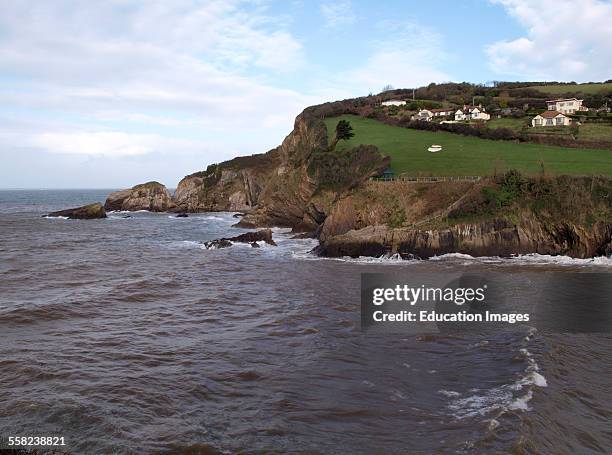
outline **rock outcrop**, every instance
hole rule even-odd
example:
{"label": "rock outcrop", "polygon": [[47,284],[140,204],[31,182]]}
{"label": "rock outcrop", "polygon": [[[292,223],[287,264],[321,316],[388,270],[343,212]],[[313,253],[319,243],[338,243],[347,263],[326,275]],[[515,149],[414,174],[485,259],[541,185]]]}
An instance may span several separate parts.
{"label": "rock outcrop", "polygon": [[147,182],[149,183],[140,184],[128,189],[115,192],[110,194],[107,199],[104,206],[107,211],[131,211],[146,210],[154,212],[163,212],[171,210],[176,206],[169,192],[165,186],[157,182]]}
{"label": "rock outcrop", "polygon": [[107,216],[104,207],[99,203],[95,203],[80,207],[57,211],[49,213],[46,217],[66,217],[70,219],[96,219],[107,218]]}
{"label": "rock outcrop", "polygon": [[315,248],[315,253],[328,257],[337,257],[348,256],[352,257],[367,256],[377,257],[398,254],[404,258],[417,258],[426,259],[434,256],[452,253],[460,253],[476,256],[496,256],[507,257],[513,255],[535,253],[550,255],[563,255],[579,258],[586,258],[608,254],[612,249],[612,225],[598,223],[590,229],[568,224],[549,226],[536,222],[516,225],[501,219],[495,219],[476,224],[460,224],[447,229],[433,230],[391,229],[385,226],[371,226],[330,238]]}
{"label": "rock outcrop", "polygon": [[558,177],[552,178],[524,178],[515,172],[496,179],[485,179],[466,188],[462,195],[458,193],[460,187],[437,183],[422,188],[402,202],[408,191],[397,192],[401,195],[391,199],[389,194],[370,189],[365,196],[359,192],[338,201],[321,229],[320,244],[314,251],[321,256],[378,256],[399,254],[403,258],[425,258],[450,253],[461,253],[476,256],[505,256],[534,253],[585,258],[610,254],[612,250],[612,181],[605,178]]}
{"label": "rock outcrop", "polygon": [[225,248],[233,245],[233,243],[249,243],[253,248],[258,248],[259,244],[256,242],[262,241],[273,246],[277,246],[272,237],[272,231],[269,229],[265,229],[254,232],[249,232],[230,238],[223,238],[203,243],[206,249],[216,249]]}
{"label": "rock outcrop", "polygon": [[341,193],[368,180],[372,176],[380,174],[389,164],[389,159],[381,155],[375,146],[361,146],[338,153],[329,150],[327,131],[323,118],[327,111],[323,112],[318,107],[307,109],[296,118],[294,128],[280,146],[264,154],[238,158],[216,165],[211,165],[204,171],[189,175],[180,182],[173,197],[178,209],[186,212],[209,211],[238,211],[246,213],[237,225],[249,228],[279,226],[290,227],[299,232],[314,231],[321,225],[335,198]]}

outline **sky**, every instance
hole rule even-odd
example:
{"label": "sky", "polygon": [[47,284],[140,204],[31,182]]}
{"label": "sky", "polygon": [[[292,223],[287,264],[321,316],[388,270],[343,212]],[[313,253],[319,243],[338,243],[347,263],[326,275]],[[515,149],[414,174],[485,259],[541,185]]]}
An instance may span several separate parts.
{"label": "sky", "polygon": [[234,156],[262,153],[280,144],[291,130],[296,116],[309,105],[379,92],[385,85],[406,88],[448,81],[482,83],[494,80],[602,81],[612,78],[612,1],[596,0],[485,0],[439,1],[292,0],[170,0],[51,0],[0,0],[0,188],[121,188],[156,179],[173,189],[182,177]]}

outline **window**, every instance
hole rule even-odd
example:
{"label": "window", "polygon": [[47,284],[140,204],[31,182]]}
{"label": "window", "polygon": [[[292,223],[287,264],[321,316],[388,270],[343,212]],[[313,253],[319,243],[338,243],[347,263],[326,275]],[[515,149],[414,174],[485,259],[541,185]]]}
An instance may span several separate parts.
{"label": "window", "polygon": [[553,124],[553,123],[552,119],[548,118],[550,119],[546,119],[546,125],[548,126],[552,126]]}
{"label": "window", "polygon": [[564,121],[563,117],[558,117],[554,120],[556,120],[556,124],[559,125],[563,125]]}
{"label": "window", "polygon": [[537,119],[536,117],[535,122],[535,126],[541,126],[542,124],[542,119]]}

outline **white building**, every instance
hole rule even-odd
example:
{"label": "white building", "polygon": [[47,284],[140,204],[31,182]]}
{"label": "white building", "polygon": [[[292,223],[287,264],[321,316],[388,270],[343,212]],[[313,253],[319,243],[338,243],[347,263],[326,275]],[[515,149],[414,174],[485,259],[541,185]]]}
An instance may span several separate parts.
{"label": "white building", "polygon": [[553,126],[567,126],[571,124],[571,119],[562,113],[557,111],[547,110],[540,114],[535,116],[532,120],[532,127]]}
{"label": "white building", "polygon": [[486,113],[485,109],[482,105],[474,106],[469,106],[465,105],[462,109],[457,110],[455,113],[455,120],[460,121],[479,120],[486,121],[490,119],[490,114]]}
{"label": "white building", "polygon": [[381,103],[382,106],[399,106],[406,105],[406,101],[398,100],[389,100]]}
{"label": "white building", "polygon": [[433,118],[434,114],[431,110],[423,109],[418,112],[414,118],[417,120],[422,121],[429,121]]}
{"label": "white building", "polygon": [[579,111],[588,111],[588,107],[582,106],[583,100],[574,98],[568,98],[570,99],[565,99],[547,100],[547,109],[550,111],[555,111],[559,112],[563,114],[573,114]]}
{"label": "white building", "polygon": [[418,112],[414,118],[415,120],[431,121],[435,117],[446,117],[454,115],[454,109],[450,108],[442,108],[440,109],[423,109]]}

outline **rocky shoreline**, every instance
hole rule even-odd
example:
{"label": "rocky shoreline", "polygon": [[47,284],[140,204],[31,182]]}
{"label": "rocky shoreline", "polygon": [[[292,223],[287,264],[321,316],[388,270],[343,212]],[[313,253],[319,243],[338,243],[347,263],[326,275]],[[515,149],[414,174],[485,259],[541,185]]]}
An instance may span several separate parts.
{"label": "rocky shoreline", "polygon": [[246,228],[288,227],[298,236],[320,239],[320,245],[313,251],[322,256],[378,256],[394,253],[406,258],[424,258],[447,253],[463,253],[475,256],[504,256],[533,253],[570,256],[580,259],[612,253],[612,180],[606,177],[585,177],[551,176],[526,177],[512,171],[475,182],[439,182],[435,183],[381,182],[370,180],[389,166],[390,161],[373,146],[362,145],[337,153],[332,150],[323,118],[351,112],[353,99],[308,108],[296,118],[293,130],[278,147],[263,154],[241,157],[217,164],[183,178],[173,195],[159,182],[150,182],[110,194],[102,209],[129,211],[144,210],[185,214],[197,212],[236,211],[242,215],[236,226]]}

